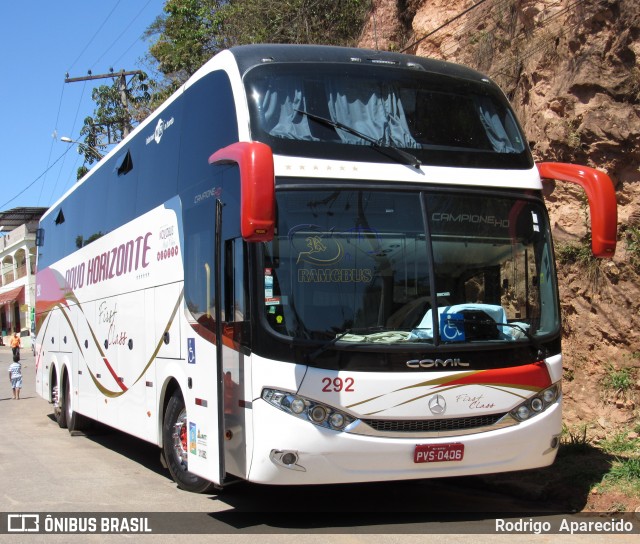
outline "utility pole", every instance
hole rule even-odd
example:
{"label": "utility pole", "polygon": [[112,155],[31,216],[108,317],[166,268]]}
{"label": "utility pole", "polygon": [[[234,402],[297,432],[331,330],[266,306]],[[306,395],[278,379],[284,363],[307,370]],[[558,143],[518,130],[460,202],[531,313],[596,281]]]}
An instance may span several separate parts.
{"label": "utility pole", "polygon": [[[128,101],[126,93],[127,83],[126,76],[144,76],[143,72],[139,70],[131,71],[122,70],[115,74],[112,69],[111,72],[106,74],[93,75],[90,70],[86,76],[70,78],[68,73],[65,78],[65,83],[68,83],[109,78],[119,78],[119,83],[120,99],[124,108],[128,113]],[[132,129],[129,116],[129,118],[123,120],[123,136],[126,137]]]}

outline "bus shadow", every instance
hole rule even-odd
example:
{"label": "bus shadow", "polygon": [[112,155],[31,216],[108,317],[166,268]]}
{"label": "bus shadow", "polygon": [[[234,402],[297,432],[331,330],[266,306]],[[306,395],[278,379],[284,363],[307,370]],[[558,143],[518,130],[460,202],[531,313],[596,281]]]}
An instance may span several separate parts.
{"label": "bus shadow", "polygon": [[[419,524],[438,522],[486,522],[497,517],[533,517],[571,514],[585,510],[593,486],[603,481],[616,458],[589,444],[561,446],[556,462],[550,467],[507,473],[439,479],[340,485],[289,487],[258,485],[244,482],[224,489],[218,499],[231,506],[233,510],[209,514],[213,518],[236,529],[245,529],[262,525],[294,530],[366,526],[397,528],[402,525],[401,533],[414,523]],[[317,515],[324,512],[330,515]]]}
{"label": "bus shadow", "polygon": [[[169,471],[163,467],[160,458],[160,449],[155,445],[108,426],[95,421],[91,421],[88,428],[82,431],[73,431],[72,436],[83,437],[128,459],[159,475],[171,480]],[[47,414],[48,418],[57,424],[54,414]]]}
{"label": "bus shadow", "polygon": [[480,484],[488,489],[499,490],[503,493],[524,497],[531,501],[552,503],[562,510],[569,512],[580,512],[584,510],[594,487],[603,481],[613,465],[619,458],[587,443],[561,444],[555,463],[548,467],[512,473],[495,474],[476,478]]}
{"label": "bus shadow", "polygon": [[[208,495],[209,499],[227,507],[223,511],[209,512],[209,517],[232,529],[245,529],[263,526],[294,530],[366,526],[393,526],[440,521],[477,521],[493,519],[497,516],[534,516],[581,512],[587,503],[592,487],[603,480],[616,458],[589,444],[561,446],[556,462],[550,467],[516,472],[464,477],[350,484],[333,484],[309,486],[275,486],[240,481]],[[160,460],[160,451],[156,446],[106,426],[96,423],[82,435],[171,481],[169,473]],[[56,420],[51,413],[49,419]]]}
{"label": "bus shadow", "polygon": [[[496,517],[553,516],[561,512],[556,508],[481,488],[474,476],[425,480],[310,486],[272,486],[243,483],[224,489],[216,499],[230,506],[231,510],[210,513],[208,517],[231,530],[255,532],[382,533],[399,533],[452,532],[483,533],[493,528]],[[447,528],[446,523],[454,524]]]}

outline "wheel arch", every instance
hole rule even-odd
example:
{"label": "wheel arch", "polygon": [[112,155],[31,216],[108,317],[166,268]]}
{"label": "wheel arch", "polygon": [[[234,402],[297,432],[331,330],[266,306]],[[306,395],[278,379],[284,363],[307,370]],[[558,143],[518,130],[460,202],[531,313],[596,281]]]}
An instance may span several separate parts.
{"label": "wheel arch", "polygon": [[65,377],[70,385],[70,375],[69,366],[66,361],[62,361],[56,357],[51,359],[49,371],[49,399],[53,400],[53,391],[56,386],[59,386],[59,394],[62,395],[62,388],[64,387]]}
{"label": "wheel arch", "polygon": [[158,428],[159,446],[163,447],[163,436],[162,429],[167,408],[169,401],[175,392],[179,391],[183,398],[182,389],[176,378],[170,376],[163,385],[160,395],[160,399],[159,406],[160,408],[158,420]]}

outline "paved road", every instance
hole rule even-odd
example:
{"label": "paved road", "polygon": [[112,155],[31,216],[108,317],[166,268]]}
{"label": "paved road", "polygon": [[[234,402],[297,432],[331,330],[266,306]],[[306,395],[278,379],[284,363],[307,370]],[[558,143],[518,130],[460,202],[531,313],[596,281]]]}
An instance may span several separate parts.
{"label": "paved road", "polygon": [[[254,534],[288,533],[287,540],[305,535],[304,542],[327,542],[327,532],[333,541],[355,543],[400,542],[414,542],[442,539],[429,534],[492,532],[497,517],[524,518],[539,505],[485,491],[474,484],[474,478],[358,485],[299,487],[274,487],[242,483],[226,489],[219,495],[198,495],[179,490],[161,464],[157,447],[115,431],[105,429],[85,435],[72,436],[55,422],[51,405],[35,394],[34,358],[28,350],[22,350],[24,385],[21,401],[12,401],[7,369],[12,358],[9,348],[0,346],[0,368],[5,375],[0,381],[0,463],[0,512],[27,513],[122,513],[131,517],[150,516],[152,529],[188,535],[189,543],[201,541],[198,532],[218,533],[222,541],[232,534],[238,542],[255,542]],[[531,535],[490,535],[472,538],[474,542],[494,542],[503,538],[513,542],[529,542]],[[57,539],[64,543],[75,537],[67,535],[38,535],[26,536],[0,535],[0,541],[15,542],[25,538]],[[470,541],[470,536],[448,535],[451,542]],[[82,535],[82,541],[101,541],[99,535]],[[168,536],[153,541],[170,541]]]}

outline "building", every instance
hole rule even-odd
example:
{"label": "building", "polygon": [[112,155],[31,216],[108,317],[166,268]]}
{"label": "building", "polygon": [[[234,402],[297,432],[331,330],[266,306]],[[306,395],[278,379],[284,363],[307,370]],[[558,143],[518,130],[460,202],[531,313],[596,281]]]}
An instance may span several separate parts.
{"label": "building", "polygon": [[0,212],[0,258],[1,268],[0,307],[1,340],[6,346],[9,342],[9,337],[15,332],[20,332],[23,347],[31,347],[31,331],[35,331],[35,310],[36,234],[39,219],[47,209],[39,207],[22,207]]}

